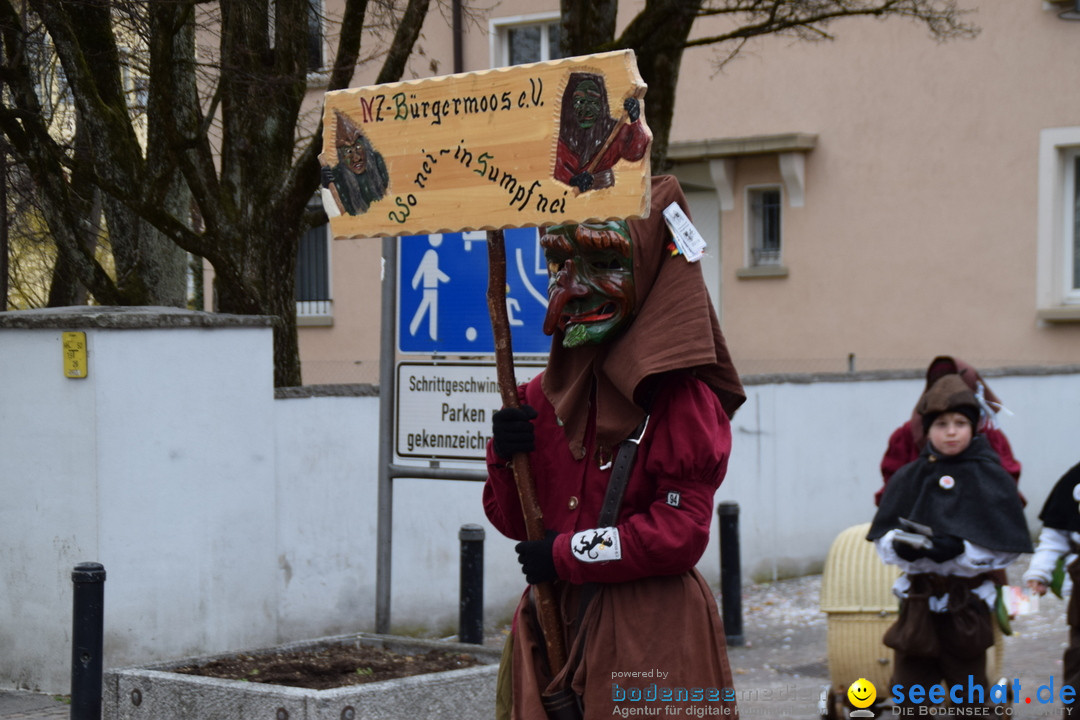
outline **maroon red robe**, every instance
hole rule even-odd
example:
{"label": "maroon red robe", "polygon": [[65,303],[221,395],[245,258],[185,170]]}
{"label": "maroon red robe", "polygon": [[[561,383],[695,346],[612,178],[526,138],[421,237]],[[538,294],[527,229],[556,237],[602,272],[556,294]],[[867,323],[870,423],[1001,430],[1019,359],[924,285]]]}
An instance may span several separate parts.
{"label": "maroon red robe", "polygon": [[[718,397],[708,386],[683,371],[666,375],[655,397],[650,419],[628,482],[618,524],[621,558],[604,562],[583,562],[570,546],[575,533],[595,528],[611,470],[601,468],[596,455],[595,425],[590,421],[584,437],[585,457],[574,458],[550,403],[543,394],[539,376],[524,389],[522,400],[540,413],[535,421],[537,446],[530,459],[546,527],[560,532],[552,552],[561,581],[556,582],[570,656],[567,670],[552,686],[567,683],[583,697],[587,718],[611,718],[615,707],[670,705],[683,708],[732,706],[725,717],[738,717],[722,622],[711,590],[694,568],[707,546],[715,492],[724,478],[731,444],[730,423]],[[543,643],[537,637],[531,603],[526,596],[516,612],[513,636],[513,719],[545,720],[539,696],[550,679],[543,660]],[[489,448],[489,479],[484,490],[484,510],[497,529],[512,539],[527,538],[512,472]],[[577,602],[583,582],[602,583],[582,621],[583,633],[577,630]]]}

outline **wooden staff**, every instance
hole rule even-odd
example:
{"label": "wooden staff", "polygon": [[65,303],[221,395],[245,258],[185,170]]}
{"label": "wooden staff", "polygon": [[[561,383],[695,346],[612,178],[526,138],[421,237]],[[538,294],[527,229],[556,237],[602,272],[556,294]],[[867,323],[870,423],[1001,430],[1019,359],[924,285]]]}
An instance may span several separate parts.
{"label": "wooden staff", "polygon": [[[595,173],[596,168],[603,156],[613,143],[622,127],[623,123],[627,121],[629,116],[628,112],[624,109],[622,113],[609,133],[602,145],[592,158],[584,170],[591,175]],[[580,195],[581,191],[575,188],[574,192],[575,196]],[[634,97],[639,100],[641,99]]]}
{"label": "wooden staff", "polygon": [[603,156],[611,146],[619,132],[623,124],[628,118],[628,113],[624,110],[609,133],[604,142],[587,166],[585,171],[592,174]]}
{"label": "wooden staff", "polygon": [[[487,302],[493,330],[497,377],[503,406],[517,409],[520,405],[514,371],[512,348],[506,304],[506,262],[503,230],[487,232],[489,271]],[[545,640],[549,665],[553,675],[557,674],[566,663],[566,652],[562,627],[552,584],[546,582],[534,585],[534,590],[538,619]],[[544,539],[545,529],[527,453],[515,453],[511,461],[529,540]]]}

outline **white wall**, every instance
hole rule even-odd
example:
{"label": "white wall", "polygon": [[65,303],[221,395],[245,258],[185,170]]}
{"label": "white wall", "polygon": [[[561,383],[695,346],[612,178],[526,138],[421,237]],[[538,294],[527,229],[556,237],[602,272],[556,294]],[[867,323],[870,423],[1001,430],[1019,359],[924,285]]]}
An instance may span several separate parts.
{"label": "white wall", "polygon": [[[277,537],[274,448],[271,333],[263,318],[225,328],[197,327],[188,313],[116,312],[93,308],[63,318],[52,312],[4,313],[0,328],[0,537],[0,676],[4,685],[63,691],[70,675],[71,569],[81,561],[99,561],[106,567],[106,663],[179,656],[273,639],[278,634],[277,557],[262,550],[274,547]],[[64,329],[86,332],[89,372],[85,379],[69,379],[63,375],[61,337]],[[9,328],[14,315],[39,329]]]}
{"label": "white wall", "polygon": [[[733,419],[734,445],[727,477],[715,499],[739,502],[743,572],[749,578],[768,579],[819,570],[829,545],[841,529],[873,519],[873,495],[882,483],[878,467],[891,432],[908,418],[925,382],[920,378],[897,380],[758,384],[746,386],[748,400]],[[1020,488],[1029,501],[1026,511],[1032,531],[1039,527],[1037,516],[1047,491],[1064,472],[1080,460],[1074,441],[1080,424],[1074,411],[1080,404],[1080,373],[1044,375],[1030,374],[985,378],[1012,414],[999,413],[999,421],[1022,465]],[[719,557],[715,528],[706,559]]]}
{"label": "white wall", "polygon": [[[210,315],[126,311],[115,317],[99,307],[94,318],[0,313],[0,556],[0,685],[66,693],[70,673],[71,569],[81,561],[101,561],[108,574],[105,588],[107,668],[374,628],[379,400],[375,395],[273,398],[271,328]],[[884,379],[858,375],[810,382],[770,382],[747,385],[748,401],[733,420],[734,446],[727,479],[715,499],[739,502],[743,577],[763,579],[819,570],[832,539],[844,528],[871,519],[880,458],[891,430],[906,419],[922,387],[921,379]],[[485,617],[489,624],[506,621],[524,586],[510,540],[501,537],[483,518],[480,482],[396,479],[394,485],[391,631],[453,634],[458,618],[459,528],[469,522],[485,527]],[[1055,480],[1076,461],[1074,411],[1080,401],[1080,367],[1064,373],[990,376],[989,383],[1015,414],[1002,422],[1024,467],[1022,482],[1033,532],[1043,498]],[[90,354],[88,379],[72,380],[62,376],[60,332],[85,326]],[[713,539],[699,567],[714,584],[720,571],[715,517]]]}
{"label": "white wall", "polygon": [[70,571],[78,562],[99,557],[97,505],[97,488],[90,480],[97,439],[93,381],[61,381],[59,333],[40,340],[36,331],[6,330],[0,337],[0,552],[0,673],[5,685],[33,686],[54,675],[53,667],[69,657],[70,614],[57,611],[71,603]]}
{"label": "white wall", "polygon": [[373,627],[374,621],[377,507],[378,397],[308,397],[275,401],[274,412],[278,493],[281,498],[274,521],[277,532],[274,556],[278,569],[280,628],[283,635],[293,640]]}

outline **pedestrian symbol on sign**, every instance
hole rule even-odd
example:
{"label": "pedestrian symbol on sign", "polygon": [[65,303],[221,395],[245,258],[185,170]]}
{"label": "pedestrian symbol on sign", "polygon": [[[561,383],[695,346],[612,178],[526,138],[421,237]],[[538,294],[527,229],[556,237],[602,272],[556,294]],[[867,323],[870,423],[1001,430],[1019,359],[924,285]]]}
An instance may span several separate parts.
{"label": "pedestrian symbol on sign", "polygon": [[415,290],[422,282],[422,302],[413,317],[409,329],[410,335],[415,335],[426,312],[428,318],[428,334],[431,340],[437,340],[438,312],[438,287],[440,282],[448,282],[451,278],[440,271],[438,254],[435,249],[442,243],[442,234],[434,234],[427,237],[432,248],[426,251],[412,279],[412,286]]}
{"label": "pedestrian symbol on sign", "polygon": [[[494,345],[487,305],[487,245],[485,232],[465,232],[401,237],[399,241],[398,316],[398,345],[401,353],[462,355],[493,354]],[[542,326],[547,304],[546,290],[547,280],[546,264],[535,228],[504,230],[507,259],[507,285],[506,302],[514,352],[518,354],[547,354],[551,339],[543,334]]]}

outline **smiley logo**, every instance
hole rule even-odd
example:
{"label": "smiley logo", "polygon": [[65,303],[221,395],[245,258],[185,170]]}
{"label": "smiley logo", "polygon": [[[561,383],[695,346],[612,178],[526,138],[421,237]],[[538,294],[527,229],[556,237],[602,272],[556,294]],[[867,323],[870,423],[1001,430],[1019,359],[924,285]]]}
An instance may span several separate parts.
{"label": "smiley logo", "polygon": [[876,688],[871,682],[864,678],[860,678],[849,686],[847,695],[849,700],[854,707],[859,708],[866,708],[873,704],[876,698]]}

